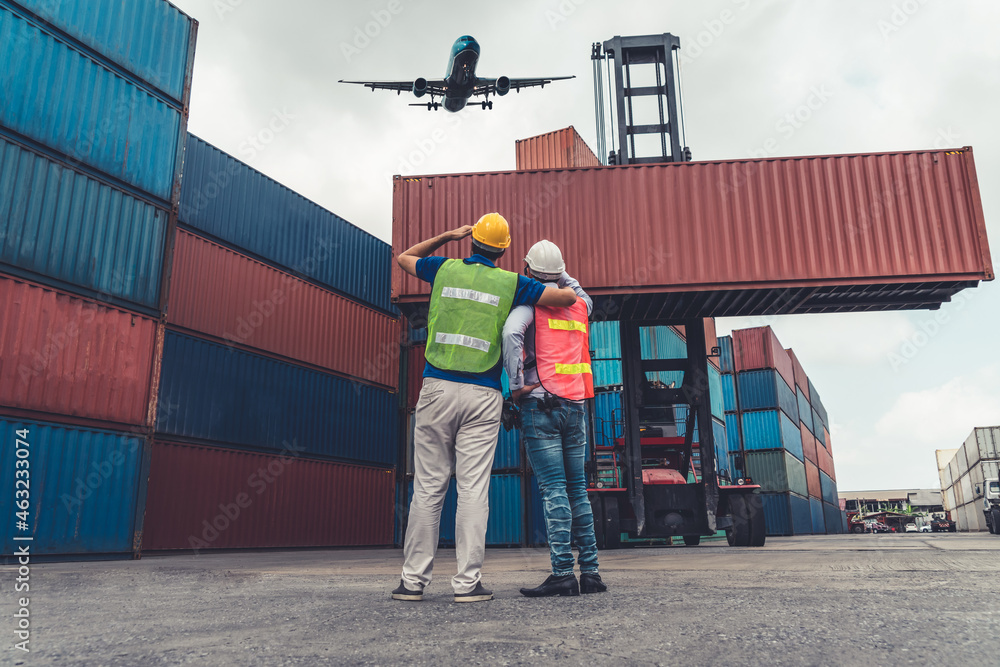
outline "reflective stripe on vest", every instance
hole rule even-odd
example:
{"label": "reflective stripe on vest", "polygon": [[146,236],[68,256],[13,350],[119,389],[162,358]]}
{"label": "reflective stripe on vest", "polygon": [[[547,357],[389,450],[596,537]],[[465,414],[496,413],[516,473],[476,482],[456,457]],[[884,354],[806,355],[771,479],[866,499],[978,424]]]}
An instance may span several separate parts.
{"label": "reflective stripe on vest", "polygon": [[582,298],[572,306],[559,308],[535,306],[535,357],[539,382],[546,391],[567,400],[580,400],[593,397],[593,379],[589,349],[587,304]]}
{"label": "reflective stripe on vest", "polygon": [[513,303],[518,285],[518,274],[477,263],[466,263],[461,260],[449,259],[440,266],[433,283],[428,324],[428,342],[425,354],[426,361],[438,369],[471,373],[485,373],[500,361],[502,329]]}

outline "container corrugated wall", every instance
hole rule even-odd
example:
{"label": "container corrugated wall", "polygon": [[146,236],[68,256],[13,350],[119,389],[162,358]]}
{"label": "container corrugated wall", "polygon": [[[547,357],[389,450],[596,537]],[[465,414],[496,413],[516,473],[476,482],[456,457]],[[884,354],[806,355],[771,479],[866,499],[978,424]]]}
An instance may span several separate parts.
{"label": "container corrugated wall", "polygon": [[817,498],[822,499],[823,495],[820,479],[820,472],[816,464],[808,460],[804,461],[807,482],[808,494],[811,498]]}
{"label": "container corrugated wall", "polygon": [[164,101],[40,28],[8,4],[0,6],[0,43],[12,46],[0,51],[0,86],[5,90],[5,101],[0,107],[0,124],[55,150],[70,160],[88,165],[167,202],[172,199],[183,126],[182,110]]}
{"label": "container corrugated wall", "polygon": [[808,494],[806,475],[803,463],[784,450],[762,452],[747,452],[745,456],[746,474],[753,479],[754,483],[761,485],[762,491],[770,493],[791,491],[804,497]]}
{"label": "container corrugated wall", "polygon": [[822,498],[826,503],[835,504],[838,502],[838,496],[836,483],[825,473],[821,471],[820,476]]}
{"label": "container corrugated wall", "polygon": [[576,131],[573,125],[559,130],[515,141],[516,170],[550,169],[599,166],[601,162]]}
{"label": "container corrugated wall", "polygon": [[192,227],[347,295],[390,312],[390,266],[393,257],[391,246],[196,137],[189,134],[181,196],[180,221]]}
{"label": "container corrugated wall", "polygon": [[167,331],[156,428],[158,433],[242,447],[281,450],[287,442],[303,448],[302,455],[332,458],[395,466],[398,446],[398,403],[396,394],[345,379],[177,333]]}
{"label": "container corrugated wall", "polygon": [[[489,501],[490,513],[487,526],[486,546],[520,546],[524,537],[524,523],[522,487],[521,475],[495,474],[490,478]],[[455,540],[457,497],[456,479],[452,478],[446,493],[440,520],[439,543],[444,546],[454,546]],[[409,491],[408,507],[413,494],[413,480],[408,483]]]}
{"label": "container corrugated wall", "polygon": [[734,373],[733,345],[731,335],[717,338],[720,349],[720,370],[724,373],[730,374]]}
{"label": "container corrugated wall", "polygon": [[735,414],[726,414],[725,418],[728,447],[730,452],[738,452],[740,448],[739,416]]}
{"label": "container corrugated wall", "polygon": [[784,413],[777,410],[746,412],[742,413],[742,427],[745,450],[786,449],[801,460],[803,456],[801,438],[801,434]]}
{"label": "container corrugated wall", "polygon": [[725,412],[735,412],[737,408],[735,388],[735,376],[731,374],[723,374],[721,379],[722,383],[722,388],[724,408]]}
{"label": "container corrugated wall", "polygon": [[773,409],[779,408],[794,422],[799,421],[799,413],[795,394],[776,371],[770,370],[744,371],[736,375],[739,392],[739,409],[744,410]]}
{"label": "container corrugated wall", "polygon": [[415,409],[423,382],[423,372],[426,364],[424,352],[426,346],[420,345],[407,348],[406,352],[407,358],[407,373],[406,404],[408,409]]}
{"label": "container corrugated wall", "polygon": [[305,459],[298,456],[254,453],[156,441],[153,446],[146,509],[146,529],[142,547],[153,550],[182,549],[347,546],[392,545],[395,507],[395,474],[392,469],[359,466]]}
{"label": "container corrugated wall", "polygon": [[810,504],[812,527],[812,533],[817,534],[826,534],[826,525],[824,509],[824,504],[822,500],[814,498],[810,498]]}
{"label": "container corrugated wall", "polygon": [[143,80],[148,82],[179,102],[184,100],[185,79],[189,66],[189,44],[193,21],[170,3],[163,0],[132,0],[123,3],[118,0],[90,0],[84,3],[43,0],[17,0],[20,4],[36,15],[77,39]]}
{"label": "container corrugated wall", "polygon": [[[135,537],[140,468],[145,442],[141,436],[120,432],[69,427],[50,423],[21,421],[0,417],[0,433],[5,441],[0,450],[0,462],[5,472],[0,483],[4,506],[9,510],[0,533],[3,539],[3,554],[9,556],[24,542],[14,542],[14,536],[32,536],[31,553],[38,555],[89,555],[132,554]],[[17,530],[12,514],[15,491],[16,431],[27,428],[30,478],[29,531]]]}
{"label": "container corrugated wall", "polygon": [[521,464],[521,450],[520,441],[521,433],[518,428],[507,431],[501,426],[498,437],[498,442],[494,457],[493,470],[499,470],[519,468]]}
{"label": "container corrugated wall", "polygon": [[775,369],[788,387],[794,387],[794,370],[790,359],[769,325],[750,329],[737,330],[733,332],[734,365],[737,372],[744,371]]}
{"label": "container corrugated wall", "polygon": [[[968,148],[856,155],[818,156],[586,168],[566,170],[398,177],[394,180],[393,245],[398,253],[417,242],[476,220],[483,211],[494,210],[532,230],[532,234],[516,234],[502,266],[512,268],[538,237],[556,241],[577,278],[593,297],[631,295],[615,302],[658,315],[683,310],[691,317],[872,310],[935,305],[962,288],[994,276],[972,151]],[[393,267],[393,294],[405,302],[425,302],[430,286]],[[882,214],[874,225],[867,213],[877,205]],[[453,244],[444,251],[459,254],[465,249]],[[879,194],[892,187],[898,196],[886,198]],[[739,188],[719,187],[737,180]]]}
{"label": "container corrugated wall", "polygon": [[766,493],[762,496],[767,536],[786,536],[812,533],[812,517],[810,504],[808,499],[789,493]]}
{"label": "container corrugated wall", "polygon": [[147,425],[157,326],[157,320],[74,297],[0,275],[0,406],[136,426]]}
{"label": "container corrugated wall", "polygon": [[846,533],[846,529],[844,525],[846,520],[845,512],[837,505],[824,502],[823,505],[826,530],[826,534],[842,534]]}
{"label": "container corrugated wall", "polygon": [[400,326],[399,320],[190,233],[179,230],[175,247],[168,323],[207,334],[227,342],[255,348],[395,389],[399,378]]}
{"label": "container corrugated wall", "polygon": [[799,360],[791,348],[785,349],[785,351],[792,363],[793,369],[793,373],[795,381],[794,388],[800,388],[806,393],[805,397],[808,402],[808,388],[809,384],[807,376]]}
{"label": "container corrugated wall", "polygon": [[78,286],[90,294],[116,298],[150,308],[157,307],[160,292],[164,247],[168,223],[168,211],[129,194],[93,176],[76,171],[0,135],[0,262],[36,278],[71,288]]}
{"label": "container corrugated wall", "polygon": [[813,426],[811,417],[812,411],[811,407],[805,394],[800,387],[796,387],[796,394],[799,416],[802,423],[812,434]]}

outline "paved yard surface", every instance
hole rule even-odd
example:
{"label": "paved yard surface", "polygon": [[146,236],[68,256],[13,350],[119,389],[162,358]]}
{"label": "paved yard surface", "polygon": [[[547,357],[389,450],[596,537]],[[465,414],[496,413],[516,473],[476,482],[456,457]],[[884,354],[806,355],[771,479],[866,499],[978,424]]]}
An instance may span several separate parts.
{"label": "paved yard surface", "polygon": [[401,557],[399,550],[323,550],[159,556],[136,561],[33,564],[31,575],[31,654],[13,650],[14,568],[3,565],[3,665],[279,665],[346,664],[513,665],[525,664],[842,665],[1000,665],[1000,536],[957,534],[772,538],[762,549],[733,549],[715,542],[696,547],[641,548],[601,553],[601,568],[610,593],[576,598],[526,599],[517,588],[538,583],[547,575],[547,550],[488,550],[484,581],[497,595],[491,603],[452,604],[449,578],[454,569],[453,550],[439,551],[438,577],[420,603],[392,602],[387,594],[398,582]]}

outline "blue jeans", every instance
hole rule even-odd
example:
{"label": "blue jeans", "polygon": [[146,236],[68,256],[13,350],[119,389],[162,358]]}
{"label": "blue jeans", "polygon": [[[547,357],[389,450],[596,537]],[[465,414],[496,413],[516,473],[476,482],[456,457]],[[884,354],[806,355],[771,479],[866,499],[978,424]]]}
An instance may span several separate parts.
{"label": "blue jeans", "polygon": [[522,431],[529,462],[536,475],[542,496],[553,574],[559,576],[572,574],[574,569],[572,545],[578,548],[578,562],[581,573],[598,573],[598,557],[592,512],[588,497],[584,465],[586,453],[586,409],[584,405],[564,401],[548,415],[540,409],[538,399],[528,398],[522,402]]}

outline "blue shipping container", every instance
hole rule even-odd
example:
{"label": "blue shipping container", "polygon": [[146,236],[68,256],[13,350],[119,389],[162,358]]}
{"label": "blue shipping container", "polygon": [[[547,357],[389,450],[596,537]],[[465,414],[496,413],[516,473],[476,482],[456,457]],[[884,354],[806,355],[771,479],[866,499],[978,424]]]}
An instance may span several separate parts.
{"label": "blue shipping container", "polygon": [[180,221],[226,242],[361,301],[391,312],[390,287],[391,246],[196,137],[188,134],[185,170],[181,195]]}
{"label": "blue shipping container", "polygon": [[809,498],[812,522],[812,534],[826,534],[824,507],[822,500],[814,498]]}
{"label": "blue shipping container", "polygon": [[786,449],[798,459],[803,461],[803,452],[800,429],[783,412],[776,410],[764,410],[766,411],[746,412],[742,413],[742,420],[744,449],[751,450]]}
{"label": "blue shipping container", "polygon": [[[521,544],[524,533],[523,503],[521,477],[517,475],[492,475],[490,480],[489,499],[490,510],[487,527],[486,542],[487,546],[516,546]],[[440,521],[439,544],[448,547],[455,546],[457,495],[456,479],[452,478],[447,491]],[[411,479],[409,488],[407,511],[413,495],[413,483]]]}
{"label": "blue shipping container", "polygon": [[159,433],[263,450],[281,450],[290,444],[299,447],[302,455],[395,466],[398,456],[398,398],[396,394],[342,378],[170,331],[166,335],[156,429]]}
{"label": "blue shipping container", "polygon": [[794,422],[799,421],[799,412],[795,393],[785,382],[777,371],[771,370],[761,370],[737,373],[737,379],[739,410],[781,409]]}
{"label": "blue shipping container", "polygon": [[740,435],[738,423],[739,416],[735,414],[725,414],[728,449],[731,452],[738,452],[740,449]]}
{"label": "blue shipping container", "polygon": [[811,406],[802,391],[796,386],[796,397],[798,406],[799,420],[809,428],[810,432],[812,432],[811,415]]}
{"label": "blue shipping container", "polygon": [[[133,550],[141,463],[146,442],[141,436],[119,432],[68,427],[54,424],[0,419],[0,430],[5,444],[0,450],[0,462],[5,472],[0,487],[8,513],[0,532],[3,537],[3,554],[8,557],[26,542],[15,542],[14,537],[32,536],[31,553],[41,555],[128,554]],[[27,531],[18,530],[11,514],[14,510],[16,461],[28,461],[30,487]],[[16,455],[19,448],[29,452],[27,460]],[[27,428],[27,438],[22,438],[16,432]],[[27,442],[27,448],[16,446],[17,439]]]}
{"label": "blue shipping container", "polygon": [[728,442],[726,425],[717,419],[713,419],[713,430],[714,446],[716,454],[716,466],[717,472],[724,470],[731,475],[731,471],[728,465]]}
{"label": "blue shipping container", "polygon": [[725,412],[734,412],[738,409],[736,400],[735,389],[735,376],[731,374],[723,374],[721,378],[724,408]]}
{"label": "blue shipping container", "polygon": [[840,509],[839,505],[833,505],[823,502],[826,525],[828,534],[847,534],[847,522],[846,513]]}
{"label": "blue shipping container", "polygon": [[591,360],[595,387],[600,387],[619,386],[623,384],[623,379],[621,365],[621,361],[609,360]]}
{"label": "blue shipping container", "polygon": [[811,412],[811,416],[813,427],[813,432],[818,441],[824,446],[826,445],[825,439],[824,428],[821,418],[814,408]]}
{"label": "blue shipping container", "polygon": [[592,322],[589,326],[590,347],[592,359],[620,359],[621,355],[620,334],[619,323],[615,321]]}
{"label": "blue shipping container", "polygon": [[792,535],[793,531],[789,499],[790,493],[776,494],[762,493],[761,497],[765,516],[766,534],[770,536],[779,536]]}
{"label": "blue shipping container", "polygon": [[547,530],[544,518],[544,507],[540,490],[538,486],[536,475],[531,475],[529,483],[530,484],[529,495],[529,505],[528,546],[542,546],[547,545]]}
{"label": "blue shipping container", "polygon": [[724,419],[725,410],[724,393],[721,374],[716,368],[709,363],[707,369],[710,396],[711,414],[718,419]]}
{"label": "blue shipping container", "polygon": [[621,392],[596,392],[594,400],[594,412],[595,420],[594,424],[596,444],[600,446],[610,446],[614,445],[614,439],[622,435],[620,426],[618,425],[622,418]]}
{"label": "blue shipping container", "polygon": [[0,108],[0,125],[53,149],[72,161],[86,164],[167,202],[172,198],[174,182],[179,170],[179,150],[184,124],[181,111],[113,72],[2,5],[0,11],[0,87],[4,92],[4,101]]}
{"label": "blue shipping container", "polygon": [[810,503],[808,499],[794,494],[788,494],[792,521],[793,535],[805,535],[812,533],[812,517]]}
{"label": "blue shipping container", "polygon": [[725,336],[723,337],[718,337],[717,340],[721,351],[720,356],[720,366],[722,373],[729,374],[734,373],[733,345],[731,336]]}
{"label": "blue shipping container", "polygon": [[821,494],[824,502],[826,502],[832,505],[839,505],[839,498],[836,484],[826,473],[821,470],[820,472]]}
{"label": "blue shipping container", "polygon": [[85,290],[152,308],[158,307],[168,213],[96,179],[62,165],[0,136],[0,262],[56,282],[81,287]]}
{"label": "blue shipping container", "polygon": [[180,105],[184,103],[185,82],[189,68],[195,22],[171,4],[163,0],[89,0],[85,2],[67,2],[48,0],[17,0],[28,10],[78,40],[123,69],[164,92]]}
{"label": "blue shipping container", "polygon": [[493,468],[495,470],[514,468],[520,467],[520,454],[521,450],[520,441],[520,432],[517,428],[507,431],[501,427],[498,439],[498,443],[494,457]]}
{"label": "blue shipping container", "polygon": [[816,396],[812,401],[812,406],[818,415],[821,424],[829,429],[829,419],[827,411],[825,407],[820,399],[817,393]]}

